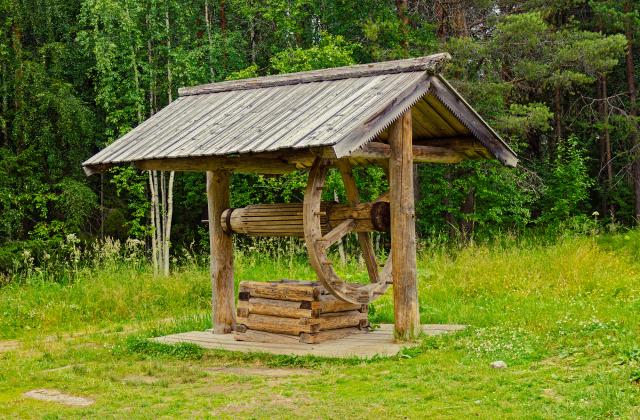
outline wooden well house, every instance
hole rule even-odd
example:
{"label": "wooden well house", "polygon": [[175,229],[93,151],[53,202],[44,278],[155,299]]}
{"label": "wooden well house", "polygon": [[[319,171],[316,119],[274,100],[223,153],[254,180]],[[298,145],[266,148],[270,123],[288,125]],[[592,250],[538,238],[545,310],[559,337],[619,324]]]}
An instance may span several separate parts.
{"label": "wooden well house", "polygon": [[[307,343],[334,337],[366,324],[366,305],[382,295],[392,284],[396,339],[410,339],[420,332],[417,289],[413,165],[421,163],[453,164],[466,159],[497,159],[507,166],[516,166],[517,156],[439,73],[450,57],[445,53],[418,58],[216,83],[179,89],[179,98],[82,164],[87,174],[98,173],[118,164],[132,164],[143,170],[206,172],[212,271],[214,333],[221,334],[237,330],[238,339],[261,340],[288,335]],[[232,234],[295,236],[304,237],[311,265],[317,274],[316,282],[241,283],[238,309],[235,304]],[[268,174],[281,174],[297,170],[310,171],[303,203],[257,205],[230,210],[229,195],[230,175],[234,172]],[[329,247],[351,232],[356,233],[371,283],[357,284],[346,282],[336,273],[327,253]],[[353,166],[376,165],[385,169],[389,182],[389,191],[370,203],[361,203],[352,172]],[[342,205],[320,201],[327,171],[332,167],[340,171],[349,203]],[[371,231],[390,231],[391,252],[383,268],[377,263],[370,237]]]}

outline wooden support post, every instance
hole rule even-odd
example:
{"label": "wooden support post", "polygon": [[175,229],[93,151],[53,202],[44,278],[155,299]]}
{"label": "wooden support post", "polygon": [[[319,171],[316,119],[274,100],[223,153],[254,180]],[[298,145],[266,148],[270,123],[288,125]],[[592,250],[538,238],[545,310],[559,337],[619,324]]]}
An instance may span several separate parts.
{"label": "wooden support post", "polygon": [[230,173],[223,171],[207,171],[207,189],[211,269],[212,288],[213,324],[214,334],[220,334],[231,333],[235,328],[235,309],[233,267],[233,252],[231,236],[224,232],[219,222],[222,212],[229,207],[229,187]]}
{"label": "wooden support post", "polygon": [[396,340],[405,341],[415,339],[420,333],[420,322],[417,290],[416,267],[415,213],[414,204],[413,181],[412,127],[411,109],[397,119],[390,127],[389,143],[391,147],[391,156],[389,162],[390,201],[391,225],[391,246],[395,331]]}

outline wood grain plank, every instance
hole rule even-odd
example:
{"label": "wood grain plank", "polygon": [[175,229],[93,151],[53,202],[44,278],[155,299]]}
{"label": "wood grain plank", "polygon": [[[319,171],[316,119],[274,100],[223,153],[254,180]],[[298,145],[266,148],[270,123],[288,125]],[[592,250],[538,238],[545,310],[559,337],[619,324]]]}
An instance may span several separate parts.
{"label": "wood grain plank", "polygon": [[211,265],[211,276],[213,296],[213,322],[215,334],[231,333],[235,328],[235,304],[233,258],[233,248],[231,236],[225,233],[218,221],[223,211],[229,207],[229,189],[230,177],[227,172],[207,172],[207,190],[209,225],[210,253]]}
{"label": "wood grain plank", "polygon": [[415,211],[414,207],[412,137],[412,127],[411,112],[406,112],[391,125],[389,140],[392,156],[389,162],[391,217],[391,247],[394,311],[395,329],[394,336],[401,341],[410,341],[415,339],[420,333],[419,308],[418,303],[416,269]]}
{"label": "wood grain plank", "polygon": [[444,53],[406,60],[400,60],[351,66],[338,68],[318,70],[280,75],[246,79],[234,81],[228,81],[179,89],[179,96],[195,95],[233,90],[242,90],[305,83],[360,77],[365,77],[403,72],[423,71],[433,74],[438,73],[450,58],[450,54]]}

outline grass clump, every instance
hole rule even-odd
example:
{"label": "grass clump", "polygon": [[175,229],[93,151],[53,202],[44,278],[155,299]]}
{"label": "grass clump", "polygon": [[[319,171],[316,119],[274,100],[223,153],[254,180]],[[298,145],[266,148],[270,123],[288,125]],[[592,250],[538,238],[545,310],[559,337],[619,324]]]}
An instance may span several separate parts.
{"label": "grass clump", "polygon": [[129,336],[125,341],[125,348],[128,353],[133,354],[152,359],[166,357],[171,357],[183,360],[201,360],[204,354],[204,350],[200,347],[194,344],[188,343],[180,343],[172,345],[165,344],[152,341],[147,337]]}

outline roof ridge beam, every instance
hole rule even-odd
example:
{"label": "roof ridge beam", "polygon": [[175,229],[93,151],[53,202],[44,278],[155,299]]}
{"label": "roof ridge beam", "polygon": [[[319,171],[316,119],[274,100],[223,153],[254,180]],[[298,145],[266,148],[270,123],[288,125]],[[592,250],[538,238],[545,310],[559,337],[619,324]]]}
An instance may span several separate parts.
{"label": "roof ridge beam", "polygon": [[286,74],[275,75],[262,77],[220,82],[192,87],[179,88],[179,96],[188,96],[238,90],[243,90],[308,83],[363,77],[369,77],[388,74],[423,71],[429,74],[439,74],[451,57],[449,53],[440,53],[417,58],[357,65]]}

